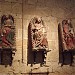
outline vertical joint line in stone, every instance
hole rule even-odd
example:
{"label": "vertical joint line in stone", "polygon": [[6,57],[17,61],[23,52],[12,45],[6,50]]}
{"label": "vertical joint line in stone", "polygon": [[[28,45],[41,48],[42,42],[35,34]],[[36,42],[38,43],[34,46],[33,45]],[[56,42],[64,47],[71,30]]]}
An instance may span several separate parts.
{"label": "vertical joint line in stone", "polygon": [[23,0],[22,1],[22,64],[23,62]]}

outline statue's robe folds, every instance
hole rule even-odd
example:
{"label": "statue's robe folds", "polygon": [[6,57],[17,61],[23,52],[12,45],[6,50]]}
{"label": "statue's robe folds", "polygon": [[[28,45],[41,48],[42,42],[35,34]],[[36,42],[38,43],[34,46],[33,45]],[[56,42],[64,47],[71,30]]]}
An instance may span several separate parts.
{"label": "statue's robe folds", "polygon": [[[67,24],[59,25],[60,33],[61,38],[62,40],[61,39],[62,43],[63,50],[68,50],[66,51],[71,50],[75,50],[75,35],[73,27],[70,27],[68,23]],[[60,41],[60,40],[59,39],[59,41]]]}
{"label": "statue's robe folds", "polygon": [[38,51],[41,50],[47,50],[48,49],[48,45],[47,36],[46,28],[41,18],[40,21],[38,18],[34,18],[30,21],[29,26],[30,24],[31,36],[32,41],[31,39],[32,43],[32,49],[33,51],[38,50]]}

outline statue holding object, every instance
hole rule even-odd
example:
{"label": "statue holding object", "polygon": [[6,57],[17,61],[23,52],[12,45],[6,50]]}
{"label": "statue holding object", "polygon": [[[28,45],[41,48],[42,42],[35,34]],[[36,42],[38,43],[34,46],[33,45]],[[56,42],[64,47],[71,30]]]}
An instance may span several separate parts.
{"label": "statue holding object", "polygon": [[39,50],[48,49],[48,45],[47,36],[46,28],[44,24],[42,19],[41,18],[37,18],[35,17],[30,21],[29,25],[31,26],[30,30],[31,28],[31,33],[32,45],[32,49],[35,50]]}
{"label": "statue holding object", "polygon": [[1,19],[1,24],[0,37],[1,37],[0,40],[0,48],[11,48],[15,46],[15,32],[14,19],[11,15],[5,16],[7,15],[3,15]]}
{"label": "statue holding object", "polygon": [[58,28],[59,42],[59,63],[62,63],[61,66],[65,65],[70,64],[70,67],[72,65],[73,61],[73,57],[75,54],[75,34],[74,29],[72,25],[70,20],[63,20],[61,25],[60,23],[58,26]]}
{"label": "statue holding object", "polygon": [[62,25],[60,25],[60,31],[62,38],[61,36],[62,39],[62,43],[64,51],[65,50],[74,50],[75,48],[75,37],[74,28],[73,28],[71,23],[70,20],[63,20],[62,23]]}

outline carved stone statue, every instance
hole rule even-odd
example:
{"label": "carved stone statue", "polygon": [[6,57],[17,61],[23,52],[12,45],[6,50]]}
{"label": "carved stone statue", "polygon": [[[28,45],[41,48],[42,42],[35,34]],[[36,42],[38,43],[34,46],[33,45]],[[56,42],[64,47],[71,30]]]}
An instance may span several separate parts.
{"label": "carved stone statue", "polygon": [[72,66],[73,61],[73,57],[75,53],[75,34],[74,29],[72,25],[70,20],[63,20],[61,25],[60,23],[58,26],[58,28],[59,42],[59,64],[60,62],[62,67],[64,65],[68,65]]}
{"label": "carved stone statue", "polygon": [[4,15],[1,17],[1,21],[0,32],[0,47],[1,59],[0,57],[1,61],[0,60],[1,63],[0,64],[5,65],[5,66],[10,65],[11,67],[13,58],[12,54],[16,54],[13,52],[16,51],[15,44],[15,32],[14,19],[11,15]]}
{"label": "carved stone statue", "polygon": [[3,15],[1,19],[1,25],[0,38],[1,36],[0,41],[0,47],[6,48],[10,48],[14,46],[15,42],[15,30],[14,23],[14,19],[11,15],[5,16],[7,15]]}
{"label": "carved stone statue", "polygon": [[41,18],[37,18],[35,17],[30,21],[29,25],[31,26],[31,32],[32,46],[33,50],[40,50],[48,48],[47,34],[45,25],[44,24]]}
{"label": "carved stone statue", "polygon": [[73,28],[71,23],[70,20],[63,20],[62,22],[62,26],[60,26],[60,28],[62,39],[63,43],[62,41],[63,49],[66,50],[71,50],[75,49],[75,37],[74,28]]}

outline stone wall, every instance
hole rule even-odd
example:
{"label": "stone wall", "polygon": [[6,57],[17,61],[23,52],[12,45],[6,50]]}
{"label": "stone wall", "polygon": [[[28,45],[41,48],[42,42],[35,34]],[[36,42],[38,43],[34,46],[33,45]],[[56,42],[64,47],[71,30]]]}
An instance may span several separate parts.
{"label": "stone wall", "polygon": [[[16,50],[12,65],[13,66],[9,66],[9,64],[5,69],[5,66],[1,65],[0,66],[0,75],[29,75],[25,73],[27,73],[34,72],[32,73],[45,72],[49,71],[49,75],[75,75],[75,63],[73,63],[73,66],[66,65],[65,64],[62,68],[60,64],[58,64],[59,62],[59,53],[58,36],[58,23],[61,23],[62,20],[66,18],[70,18],[72,21],[72,23],[75,29],[75,13],[74,15],[75,9],[75,0],[56,0],[58,1],[54,0],[23,0],[23,10],[22,7],[22,0],[0,0],[0,18],[1,20],[1,16],[5,14],[10,14],[14,17],[15,21],[16,31]],[[27,48],[28,32],[28,25],[30,21],[33,17],[37,17],[35,16],[41,17],[42,17],[42,18],[44,22],[47,27],[47,36],[49,47],[49,48],[51,51],[47,53],[46,62],[46,64],[41,67],[40,64],[35,64],[31,67],[30,65],[27,65]]]}

